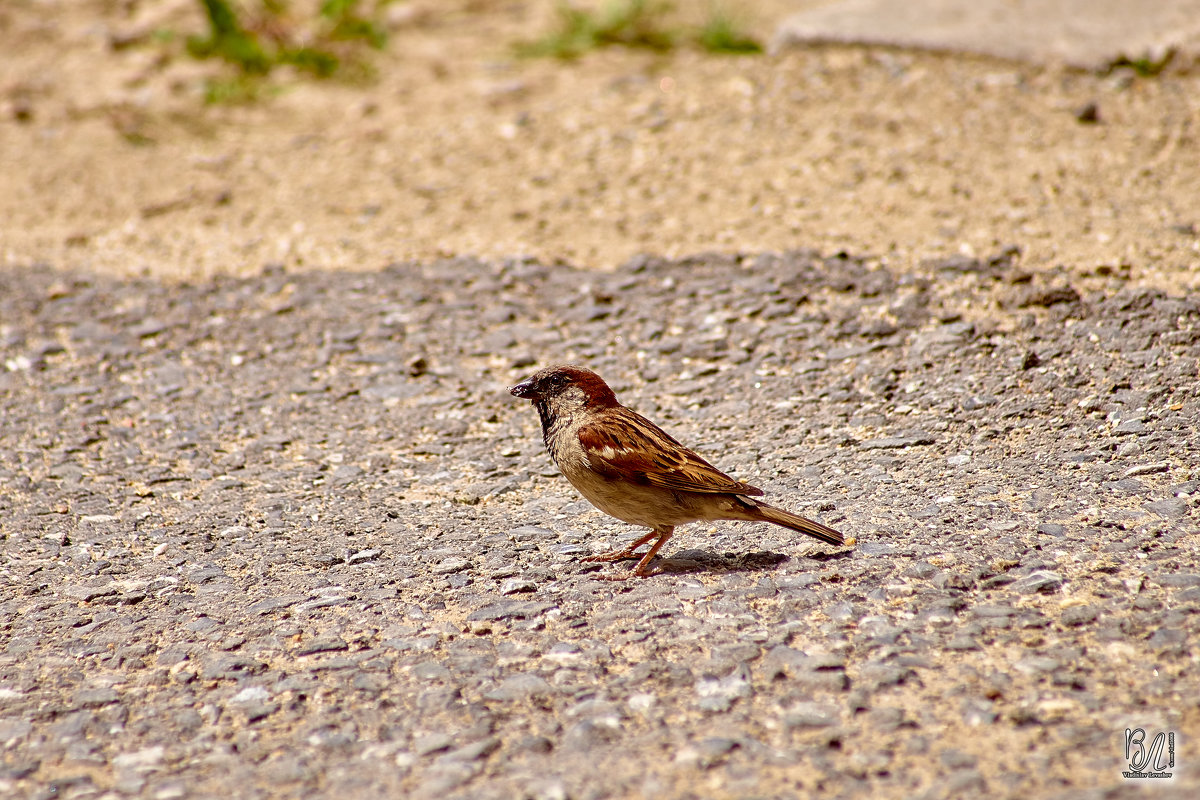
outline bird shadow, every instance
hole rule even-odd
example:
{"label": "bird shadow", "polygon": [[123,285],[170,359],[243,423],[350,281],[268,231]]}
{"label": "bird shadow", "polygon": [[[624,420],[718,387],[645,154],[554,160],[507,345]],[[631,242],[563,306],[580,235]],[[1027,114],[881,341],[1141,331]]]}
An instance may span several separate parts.
{"label": "bird shadow", "polygon": [[789,558],[783,553],[762,552],[754,553],[715,553],[698,549],[692,549],[653,559],[651,575],[686,575],[693,572],[762,572],[774,569]]}
{"label": "bird shadow", "polygon": [[[720,554],[704,550],[695,549],[681,551],[673,555],[661,558],[655,562],[656,574],[685,574],[703,572],[759,572],[772,570],[791,558],[786,554],[768,551]],[[852,557],[852,551],[817,552],[803,557],[807,559],[822,562],[839,560]]]}
{"label": "bird shadow", "polygon": [[[667,556],[660,556],[652,562],[649,575],[736,572],[748,573],[769,571],[777,568],[792,557],[782,553],[766,551],[721,554],[701,549],[689,549]],[[851,551],[818,552],[804,557],[810,560],[823,562],[852,557]],[[589,564],[584,568],[583,573],[600,572],[604,569],[599,564]],[[603,580],[624,580],[628,575],[604,575]],[[632,562],[638,560],[636,556],[622,561]]]}
{"label": "bird shadow", "polygon": [[768,551],[721,554],[706,550],[689,549],[659,559],[653,564],[657,574],[686,574],[702,572],[756,572],[773,570],[790,558],[786,554]]}
{"label": "bird shadow", "polygon": [[845,549],[847,550],[823,551],[804,556],[810,560],[821,562],[834,561],[843,560],[853,558],[854,554],[853,550]]}
{"label": "bird shadow", "polygon": [[[755,572],[772,570],[790,558],[785,554],[766,551],[760,552],[718,554],[714,552],[701,550],[685,550],[669,556],[658,556],[651,564],[647,576],[670,574],[689,574],[707,572]],[[633,576],[632,571],[628,574],[610,574],[599,564],[586,564],[581,573],[604,573],[592,576],[602,579],[622,581]],[[638,556],[620,560],[626,562],[635,562]]]}

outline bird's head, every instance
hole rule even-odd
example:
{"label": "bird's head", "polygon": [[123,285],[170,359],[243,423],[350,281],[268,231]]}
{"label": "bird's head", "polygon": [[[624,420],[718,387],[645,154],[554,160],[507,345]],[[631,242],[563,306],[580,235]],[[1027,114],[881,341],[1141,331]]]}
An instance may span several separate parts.
{"label": "bird's head", "polygon": [[582,408],[601,408],[619,405],[615,395],[599,375],[585,368],[571,365],[560,365],[546,368],[532,375],[509,390],[513,396],[531,400],[536,406],[552,406],[559,409]]}

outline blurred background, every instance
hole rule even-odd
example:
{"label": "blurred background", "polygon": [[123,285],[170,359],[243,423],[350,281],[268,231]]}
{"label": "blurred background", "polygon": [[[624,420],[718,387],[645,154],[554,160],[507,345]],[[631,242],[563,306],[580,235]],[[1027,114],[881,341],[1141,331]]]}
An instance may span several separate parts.
{"label": "blurred background", "polygon": [[0,193],[0,256],[9,266],[33,263],[185,279],[220,273],[253,274],[267,267],[366,269],[447,255],[524,256],[605,270],[639,253],[749,252],[807,247],[895,262],[1017,248],[1028,270],[1064,268],[1096,280],[1196,287],[1200,244],[1200,157],[1196,141],[1200,95],[1194,54],[1196,3],[1092,4],[1084,15],[1072,3],[816,2],[465,0],[7,0],[0,9],[0,150],[7,191]]}

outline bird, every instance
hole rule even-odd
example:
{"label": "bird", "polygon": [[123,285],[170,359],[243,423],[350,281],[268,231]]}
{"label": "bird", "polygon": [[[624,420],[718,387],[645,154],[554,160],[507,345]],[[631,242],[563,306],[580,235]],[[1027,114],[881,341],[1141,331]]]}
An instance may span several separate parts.
{"label": "bird", "polygon": [[842,534],[828,526],[753,498],[764,495],[763,490],[726,475],[643,416],[622,405],[611,388],[592,370],[576,365],[554,365],[539,371],[509,389],[512,396],[530,400],[539,415],[545,444],[551,458],[568,481],[597,509],[629,524],[650,528],[650,532],[626,547],[582,559],[594,562],[611,562],[638,557],[636,548],[651,543],[633,570],[633,576],[650,577],[650,562],[680,525],[700,521],[732,520],[768,522],[798,531],[835,546],[846,544]]}

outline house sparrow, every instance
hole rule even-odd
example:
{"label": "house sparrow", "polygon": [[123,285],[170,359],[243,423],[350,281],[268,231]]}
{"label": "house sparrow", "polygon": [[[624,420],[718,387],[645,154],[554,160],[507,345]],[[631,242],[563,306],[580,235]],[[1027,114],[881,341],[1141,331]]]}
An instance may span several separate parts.
{"label": "house sparrow", "polygon": [[801,532],[836,546],[845,543],[842,534],[822,524],[750,498],[764,494],[762,490],[728,477],[647,419],[620,404],[612,390],[596,373],[582,367],[566,365],[545,368],[510,389],[512,395],[531,400],[540,417],[544,441],[552,458],[568,481],[596,508],[625,522],[650,528],[651,532],[623,549],[583,559],[587,561],[613,561],[635,557],[635,548],[654,540],[632,573],[646,577],[649,563],[673,533],[675,526],[697,521],[733,520],[766,521]]}

